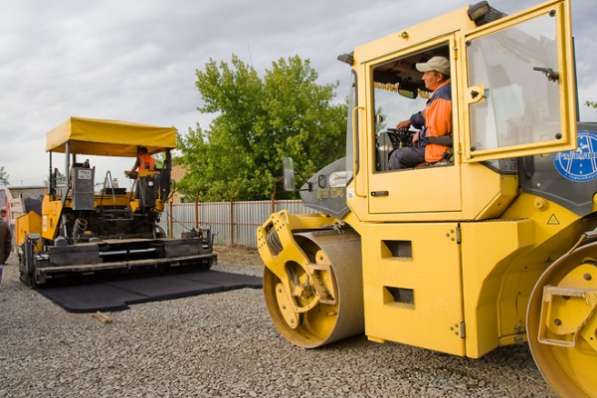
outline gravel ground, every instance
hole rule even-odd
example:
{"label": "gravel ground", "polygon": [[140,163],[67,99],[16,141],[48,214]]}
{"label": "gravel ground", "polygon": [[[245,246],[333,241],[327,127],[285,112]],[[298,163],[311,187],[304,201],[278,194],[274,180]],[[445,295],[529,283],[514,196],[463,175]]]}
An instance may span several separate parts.
{"label": "gravel ground", "polygon": [[[246,289],[161,302],[133,305],[129,310],[112,313],[113,324],[102,324],[87,314],[69,314],[46,299],[18,282],[17,267],[14,260],[6,268],[0,291],[0,396],[21,397],[125,396],[338,397],[342,396],[359,397],[413,396],[420,397],[515,397],[550,396],[549,389],[535,367],[526,346],[506,347],[478,360],[470,360],[396,344],[374,344],[358,336],[321,349],[307,351],[292,346],[276,334],[267,315],[260,290]],[[259,275],[261,271],[255,252],[237,248],[218,248],[220,264],[215,269]]]}

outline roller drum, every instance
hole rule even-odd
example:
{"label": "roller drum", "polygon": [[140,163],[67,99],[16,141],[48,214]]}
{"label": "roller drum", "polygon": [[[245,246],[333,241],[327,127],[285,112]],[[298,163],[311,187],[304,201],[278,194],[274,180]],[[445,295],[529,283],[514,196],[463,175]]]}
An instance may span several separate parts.
{"label": "roller drum", "polygon": [[[295,240],[312,264],[301,264],[288,261],[285,268],[290,282],[292,292],[287,292],[279,279],[266,267],[264,271],[264,292],[266,304],[274,325],[280,334],[293,344],[306,348],[319,347],[350,336],[362,334],[364,329],[363,310],[361,253],[360,237],[352,231],[325,230],[313,232],[294,234]],[[294,307],[301,307],[300,312],[290,310]]]}
{"label": "roller drum", "polygon": [[536,364],[546,380],[561,397],[597,397],[597,240],[578,245],[547,268],[537,282],[530,297],[527,313],[527,335],[530,349]]}

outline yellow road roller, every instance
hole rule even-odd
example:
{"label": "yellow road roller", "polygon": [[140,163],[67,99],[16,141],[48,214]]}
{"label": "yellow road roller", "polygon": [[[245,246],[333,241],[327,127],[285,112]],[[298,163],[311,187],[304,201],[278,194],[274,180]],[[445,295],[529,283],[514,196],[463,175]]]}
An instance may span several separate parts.
{"label": "yellow road roller", "polygon": [[[569,0],[553,0],[509,16],[482,1],[360,46],[337,58],[350,66],[352,79],[345,156],[320,170],[299,189],[303,202],[318,213],[300,216],[283,211],[274,214],[257,230],[258,248],[264,264],[264,296],[274,326],[291,344],[311,349],[363,332],[373,343],[395,342],[470,358],[479,358],[499,347],[527,341],[539,370],[559,395],[570,397],[597,397],[597,123],[579,123]],[[290,159],[285,170],[285,180],[291,187],[293,175]],[[404,153],[418,153],[421,157],[404,161]],[[442,85],[430,84],[429,71]]]}

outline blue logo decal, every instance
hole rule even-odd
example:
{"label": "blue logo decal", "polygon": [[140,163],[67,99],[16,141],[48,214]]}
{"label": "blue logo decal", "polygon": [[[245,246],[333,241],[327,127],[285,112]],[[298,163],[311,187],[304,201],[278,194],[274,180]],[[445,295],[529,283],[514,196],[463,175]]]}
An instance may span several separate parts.
{"label": "blue logo decal", "polygon": [[597,135],[586,131],[580,131],[578,134],[578,147],[575,151],[561,152],[557,153],[554,157],[554,166],[560,175],[566,179],[575,182],[589,182],[597,178]]}

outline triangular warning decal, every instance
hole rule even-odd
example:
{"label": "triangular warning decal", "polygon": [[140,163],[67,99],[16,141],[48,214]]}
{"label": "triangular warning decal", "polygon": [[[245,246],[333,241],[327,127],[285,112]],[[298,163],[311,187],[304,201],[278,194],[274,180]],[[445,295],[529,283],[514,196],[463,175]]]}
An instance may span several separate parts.
{"label": "triangular warning decal", "polygon": [[560,225],[560,223],[558,219],[555,214],[552,214],[548,220],[547,223],[549,225]]}

